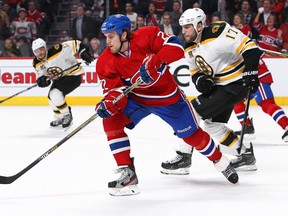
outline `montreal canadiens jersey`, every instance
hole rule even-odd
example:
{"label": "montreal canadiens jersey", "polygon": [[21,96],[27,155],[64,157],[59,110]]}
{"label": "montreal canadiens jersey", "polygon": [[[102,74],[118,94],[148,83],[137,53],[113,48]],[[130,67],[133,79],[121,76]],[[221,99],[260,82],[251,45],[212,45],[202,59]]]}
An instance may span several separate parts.
{"label": "montreal canadiens jersey", "polygon": [[[38,75],[39,76],[46,75],[50,75],[47,73],[47,69],[51,67],[58,67],[64,70],[78,63],[78,61],[75,56],[76,53],[78,53],[81,41],[75,40],[72,40],[57,44],[50,48],[48,51],[46,60],[42,60],[42,61],[39,60],[35,57],[33,61],[33,66],[35,69]],[[78,75],[84,72],[83,68],[78,66],[72,68],[64,73],[62,76],[69,76]]]}
{"label": "montreal canadiens jersey", "polygon": [[129,42],[129,47],[127,51],[123,53],[112,54],[108,46],[98,59],[96,65],[96,71],[102,83],[103,93],[105,97],[108,93],[116,91],[120,93],[124,89],[134,83],[140,76],[139,69],[143,61],[147,54],[156,54],[161,61],[166,63],[167,65],[158,70],[159,77],[147,85],[141,84],[136,88],[129,95],[138,102],[144,105],[150,106],[167,105],[172,104],[178,101],[180,97],[180,91],[177,84],[174,79],[173,75],[169,72],[167,64],[171,63],[184,57],[184,49],[179,39],[175,36],[166,34],[156,27],[148,26],[150,27],[143,27],[133,32],[131,40]]}
{"label": "montreal canadiens jersey", "polygon": [[200,72],[212,77],[215,82],[215,85],[226,85],[242,78],[242,73],[245,67],[244,60],[242,56],[246,51],[257,48],[258,49],[257,45],[248,37],[239,30],[230,26],[227,22],[216,22],[211,24],[203,29],[201,42],[197,44],[193,43],[191,44],[187,44],[185,51],[185,56],[189,64],[189,69],[192,77],[196,73]]}

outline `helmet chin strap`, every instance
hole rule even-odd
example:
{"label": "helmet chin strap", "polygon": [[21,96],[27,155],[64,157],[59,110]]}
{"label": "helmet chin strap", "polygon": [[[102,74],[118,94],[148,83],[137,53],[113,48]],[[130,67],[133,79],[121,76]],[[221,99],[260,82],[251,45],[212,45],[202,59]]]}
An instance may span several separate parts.
{"label": "helmet chin strap", "polygon": [[124,42],[129,41],[127,39],[123,41],[121,40],[121,36],[123,35],[119,35],[120,37],[120,42],[121,44],[119,49],[118,52],[121,52],[122,47]]}

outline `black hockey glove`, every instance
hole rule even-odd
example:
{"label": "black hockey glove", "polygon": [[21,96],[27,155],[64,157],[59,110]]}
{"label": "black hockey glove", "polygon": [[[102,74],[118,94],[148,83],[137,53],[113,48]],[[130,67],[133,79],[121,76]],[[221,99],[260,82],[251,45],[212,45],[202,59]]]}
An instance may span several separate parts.
{"label": "black hockey glove", "polygon": [[208,76],[203,74],[199,76],[197,76],[197,77],[194,82],[194,80],[193,80],[197,90],[203,94],[203,95],[207,95],[210,94],[213,88],[214,84],[214,80]]}
{"label": "black hockey glove", "polygon": [[259,86],[259,84],[258,71],[256,70],[254,71],[244,71],[243,74],[243,86],[245,86],[251,89],[251,92],[254,93],[256,92]]}
{"label": "black hockey glove", "polygon": [[89,53],[89,49],[86,45],[81,42],[79,52],[80,57],[85,61],[86,65],[88,65],[92,62],[94,61],[94,57]]}
{"label": "black hockey glove", "polygon": [[37,85],[42,88],[45,87],[49,86],[51,84],[51,80],[46,76],[42,75],[44,76],[40,76],[37,80]]}

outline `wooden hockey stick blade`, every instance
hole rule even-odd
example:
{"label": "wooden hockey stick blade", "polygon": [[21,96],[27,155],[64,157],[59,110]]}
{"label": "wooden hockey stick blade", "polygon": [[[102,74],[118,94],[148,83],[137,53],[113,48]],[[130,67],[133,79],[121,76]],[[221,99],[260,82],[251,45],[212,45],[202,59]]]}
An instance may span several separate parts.
{"label": "wooden hockey stick blade", "polygon": [[[73,136],[85,127],[95,119],[99,116],[98,115],[97,113],[93,115],[83,123],[71,132],[56,144],[43,154],[39,157],[33,162],[17,174],[10,176],[0,176],[0,184],[10,184],[12,183],[32,168],[45,158]],[[140,84],[143,81],[139,78],[136,82],[126,89],[116,98],[113,100],[114,104],[125,96]]]}

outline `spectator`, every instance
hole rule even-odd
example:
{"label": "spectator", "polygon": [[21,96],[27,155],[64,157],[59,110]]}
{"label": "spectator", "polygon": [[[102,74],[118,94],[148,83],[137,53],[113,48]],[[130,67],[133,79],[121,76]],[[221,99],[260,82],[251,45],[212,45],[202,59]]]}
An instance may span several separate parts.
{"label": "spectator", "polygon": [[21,8],[18,13],[19,15],[19,17],[15,18],[11,24],[11,29],[12,37],[15,39],[20,38],[18,37],[22,36],[26,37],[29,42],[30,43],[34,38],[35,40],[37,31],[36,26],[34,22],[35,21],[30,18],[27,18],[27,12],[25,8]]}
{"label": "spectator", "polygon": [[90,41],[93,37],[97,37],[99,36],[100,26],[96,25],[92,18],[91,17],[87,17],[84,13],[85,13],[84,6],[82,5],[78,5],[76,9],[76,18],[75,16],[72,20],[71,33],[71,38],[83,41],[86,40]]}
{"label": "spectator", "polygon": [[98,58],[101,53],[100,42],[97,38],[92,38],[90,42],[90,53],[94,58]]}
{"label": "spectator", "polygon": [[271,9],[271,5],[270,0],[263,0],[262,8],[261,6],[258,10],[259,17],[258,20],[266,25],[267,25],[267,22],[268,18],[272,12]]}
{"label": "spectator", "polygon": [[13,43],[13,40],[10,38],[9,38],[5,40],[4,47],[3,51],[0,51],[0,56],[3,57],[17,57],[21,56],[20,53],[20,52],[15,46]]}
{"label": "spectator", "polygon": [[131,2],[126,2],[125,7],[126,13],[125,15],[130,19],[131,23],[131,29],[132,31],[136,29],[136,23],[137,17],[137,13],[136,13],[133,11],[134,9],[133,3]]}
{"label": "spectator", "polygon": [[37,28],[40,26],[43,21],[43,18],[40,12],[36,9],[36,5],[35,1],[29,1],[28,6],[27,17],[33,19]]}
{"label": "spectator", "polygon": [[179,18],[181,17],[182,13],[181,6],[181,2],[179,0],[175,0],[173,3],[173,9],[171,13],[171,24],[175,25],[179,25],[180,27],[179,22]]}
{"label": "spectator", "polygon": [[237,13],[236,15],[235,13],[233,20],[233,24],[232,26],[238,29],[246,35],[251,38],[252,38],[252,31],[249,25],[250,24],[245,24],[243,15],[239,13]]}
{"label": "spectator", "polygon": [[244,20],[244,24],[246,24],[250,25],[250,28],[253,24],[253,22],[255,18],[256,14],[255,12],[251,11],[251,7],[250,2],[249,0],[243,0],[241,3],[241,10],[238,12],[243,15]]}
{"label": "spectator", "polygon": [[8,16],[9,22],[12,23],[13,19],[17,17],[18,15],[16,9],[12,7],[7,3],[4,3],[2,9]]}
{"label": "spectator", "polygon": [[211,14],[211,18],[210,18],[212,23],[221,21],[221,13],[218,11],[215,12]]}
{"label": "spectator", "polygon": [[283,0],[270,0],[271,6],[271,12],[276,14],[277,16],[278,19],[279,17],[283,11],[284,7],[284,5],[282,1]]}
{"label": "spectator", "polygon": [[33,55],[30,44],[28,42],[26,37],[23,36],[19,37],[16,41],[16,46],[19,51],[21,56],[25,57],[29,57],[33,56]]}
{"label": "spectator", "polygon": [[9,18],[6,12],[1,9],[1,6],[0,9],[0,15],[2,18],[3,23],[7,26],[10,26],[10,23]]}
{"label": "spectator", "polygon": [[11,34],[10,28],[4,23],[2,18],[0,15],[0,47],[4,47],[4,41],[8,38],[10,38]]}
{"label": "spectator", "polygon": [[159,27],[161,18],[162,17],[158,14],[157,13],[155,4],[151,2],[148,7],[149,12],[146,16],[145,19],[145,25],[148,26],[154,26]]}
{"label": "spectator", "polygon": [[153,0],[150,2],[154,3],[154,4],[156,8],[156,13],[160,15],[162,15],[166,8],[167,2],[167,0]]}
{"label": "spectator", "polygon": [[134,30],[136,30],[144,26],[145,26],[145,19],[144,15],[140,14],[138,14],[137,17],[136,25],[136,29]]}
{"label": "spectator", "polygon": [[254,22],[254,26],[258,31],[259,32],[258,45],[262,48],[275,51],[279,51],[283,42],[282,31],[281,29],[276,28],[276,15],[271,13],[267,20],[267,25],[263,25],[265,24],[261,22],[259,22],[260,13],[259,11],[255,18]]}
{"label": "spectator", "polygon": [[181,29],[179,25],[177,25],[171,24],[171,16],[169,12],[167,11],[165,12],[164,12],[162,17],[163,19],[163,24],[160,25],[160,30],[166,33],[167,34],[174,34],[175,36],[179,36],[181,32]]}

